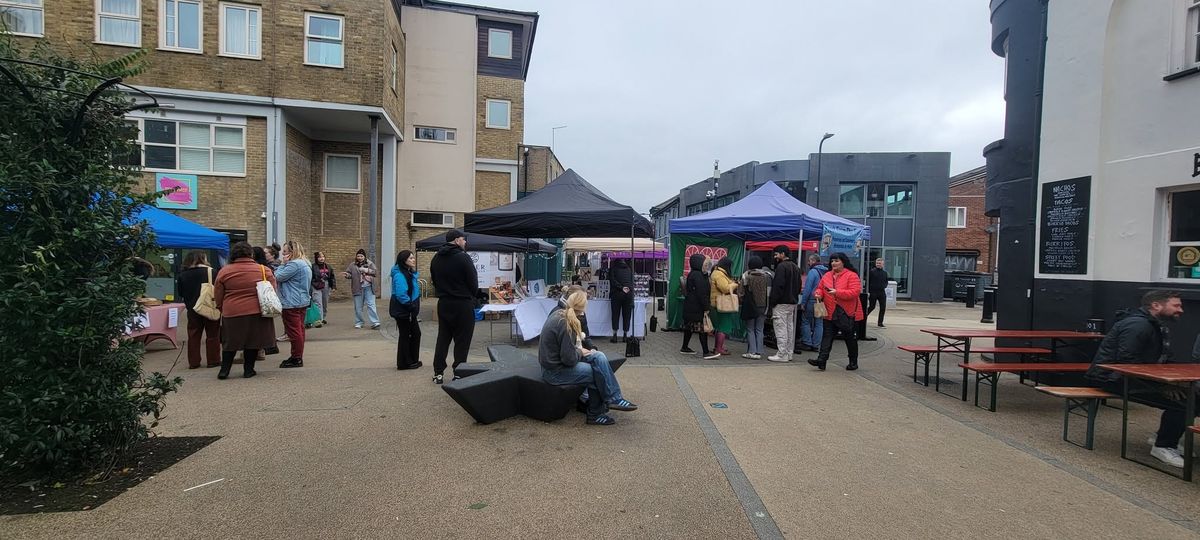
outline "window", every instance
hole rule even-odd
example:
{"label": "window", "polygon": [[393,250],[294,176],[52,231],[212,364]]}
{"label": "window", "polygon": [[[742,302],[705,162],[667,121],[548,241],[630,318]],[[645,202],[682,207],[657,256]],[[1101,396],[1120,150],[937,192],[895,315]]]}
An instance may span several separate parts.
{"label": "window", "polygon": [[220,11],[220,55],[228,56],[261,59],[261,7],[228,3],[222,3]]}
{"label": "window", "polygon": [[96,42],[105,44],[137,47],[141,45],[140,0],[96,0],[97,24]]}
{"label": "window", "polygon": [[973,272],[977,270],[979,253],[972,251],[952,252],[948,250],[945,256],[944,271],[971,271]]}
{"label": "window", "polygon": [[735,192],[703,201],[703,202],[690,205],[687,208],[687,215],[690,216],[703,213],[729,205],[737,201],[741,192]]}
{"label": "window", "polygon": [[139,164],[151,170],[239,176],[245,174],[245,139],[243,126],[146,119],[129,119],[130,124],[137,122],[138,136],[137,142],[141,149],[140,156],[131,156],[129,165]]}
{"label": "window", "polygon": [[418,140],[454,143],[456,140],[456,129],[425,127],[416,126],[414,139]]}
{"label": "window", "polygon": [[355,193],[360,192],[360,174],[359,170],[360,156],[355,155],[325,154],[325,191]]}
{"label": "window", "polygon": [[391,51],[392,54],[391,59],[391,82],[390,86],[393,91],[397,90],[398,78],[398,51],[394,43],[392,44]]}
{"label": "window", "polygon": [[44,11],[43,0],[0,0],[0,27],[4,32],[17,35],[40,37],[44,35]]}
{"label": "window", "polygon": [[306,13],[305,64],[319,66],[340,68],[344,67],[343,17],[333,15]]}
{"label": "window", "polygon": [[412,226],[437,227],[441,227],[450,228],[454,227],[454,214],[450,213],[430,212],[413,212],[412,217]]}
{"label": "window", "polygon": [[486,101],[486,122],[485,127],[489,128],[506,129],[510,129],[510,112],[511,102],[504,100],[492,100],[490,99]]}
{"label": "window", "polygon": [[913,214],[913,186],[909,185],[887,185],[886,212],[886,216],[893,217],[911,217]]}
{"label": "window", "polygon": [[1185,67],[1193,67],[1200,66],[1200,0],[1186,0],[1186,9],[1185,54]]}
{"label": "window", "polygon": [[489,29],[488,34],[488,56],[493,58],[512,59],[512,44],[513,34],[510,30],[493,29]]}
{"label": "window", "polygon": [[966,207],[949,207],[947,210],[947,228],[966,228]]}
{"label": "window", "polygon": [[845,217],[863,217],[865,214],[865,197],[866,185],[842,185],[840,188],[839,215]]}
{"label": "window", "polygon": [[162,36],[160,46],[165,49],[198,53],[202,52],[202,8],[200,0],[161,0]]}
{"label": "window", "polygon": [[1200,280],[1200,190],[1173,192],[1168,195],[1169,235],[1168,251],[1169,257],[1167,278],[1196,279]]}

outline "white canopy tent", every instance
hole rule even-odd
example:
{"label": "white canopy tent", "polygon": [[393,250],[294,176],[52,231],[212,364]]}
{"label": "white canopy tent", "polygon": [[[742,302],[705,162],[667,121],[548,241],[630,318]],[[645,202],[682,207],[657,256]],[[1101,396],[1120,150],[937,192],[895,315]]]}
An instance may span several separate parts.
{"label": "white canopy tent", "polygon": [[[561,249],[568,251],[592,251],[615,252],[628,252],[631,247],[631,238],[616,238],[575,238],[567,239]],[[642,252],[663,251],[667,249],[663,243],[644,238],[632,238],[633,252]]]}

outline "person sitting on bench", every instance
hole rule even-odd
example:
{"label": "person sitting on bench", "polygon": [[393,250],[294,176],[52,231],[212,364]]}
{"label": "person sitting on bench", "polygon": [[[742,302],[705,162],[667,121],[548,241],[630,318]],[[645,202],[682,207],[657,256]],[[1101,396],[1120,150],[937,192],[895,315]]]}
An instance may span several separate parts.
{"label": "person sitting on bench", "polygon": [[[1143,296],[1140,308],[1119,311],[1111,329],[1101,342],[1091,367],[1085,375],[1089,379],[1098,382],[1107,392],[1122,395],[1122,375],[1097,366],[1103,364],[1122,363],[1126,364],[1171,363],[1169,332],[1164,323],[1178,320],[1183,313],[1179,293],[1154,289]],[[1132,378],[1128,380],[1130,400],[1163,410],[1150,456],[1179,469],[1185,465],[1177,445],[1189,421],[1186,417],[1186,388],[1142,379]]]}
{"label": "person sitting on bench", "polygon": [[619,386],[603,352],[584,348],[583,341],[585,334],[578,315],[585,312],[587,303],[586,292],[576,291],[568,296],[565,309],[552,312],[545,323],[540,336],[538,359],[543,369],[543,380],[554,385],[586,384],[588,395],[586,424],[614,425],[616,420],[606,414],[608,408],[627,411],[637,410],[637,406],[621,397]]}

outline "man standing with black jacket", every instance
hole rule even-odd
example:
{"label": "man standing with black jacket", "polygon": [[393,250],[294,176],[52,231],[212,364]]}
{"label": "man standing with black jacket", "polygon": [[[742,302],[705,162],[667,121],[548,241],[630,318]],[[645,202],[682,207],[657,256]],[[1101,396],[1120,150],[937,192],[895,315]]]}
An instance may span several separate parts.
{"label": "man standing with black jacket", "polygon": [[878,327],[885,328],[884,323],[884,317],[886,309],[886,290],[889,279],[889,277],[884,267],[884,261],[881,257],[875,260],[874,267],[870,269],[868,277],[869,306],[866,312],[868,316],[876,307],[878,302],[879,312],[877,323]]}
{"label": "man standing with black jacket", "polygon": [[790,362],[795,344],[796,319],[801,280],[799,267],[790,260],[790,249],[784,245],[774,247],[773,255],[776,262],[775,273],[769,295],[769,303],[772,307],[773,323],[776,342],[777,354],[767,357],[771,362]]}
{"label": "man standing with black jacket", "polygon": [[634,275],[632,270],[625,260],[621,259],[616,261],[613,268],[607,273],[610,285],[611,325],[613,334],[609,342],[616,343],[620,340],[619,332],[623,320],[624,335],[625,341],[628,341],[631,325],[634,303],[633,289],[634,285]]}
{"label": "man standing with black jacket", "polygon": [[465,251],[466,240],[463,232],[453,228],[445,234],[446,244],[440,248],[430,263],[430,278],[438,298],[437,313],[439,323],[434,355],[434,383],[442,384],[450,342],[454,341],[454,368],[465,362],[470,347],[475,325],[474,309],[476,293],[478,289],[478,278],[473,260]]}

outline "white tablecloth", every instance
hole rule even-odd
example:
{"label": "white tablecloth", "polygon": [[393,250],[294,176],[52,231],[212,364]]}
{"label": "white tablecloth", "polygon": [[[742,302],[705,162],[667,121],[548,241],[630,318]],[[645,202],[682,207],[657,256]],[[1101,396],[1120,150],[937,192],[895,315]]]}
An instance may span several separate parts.
{"label": "white tablecloth", "polygon": [[[538,337],[547,318],[558,303],[557,299],[539,298],[528,298],[521,303],[512,305],[486,305],[480,310],[486,312],[496,312],[511,311],[515,319],[522,339],[528,341]],[[613,335],[611,323],[611,305],[609,300],[593,299],[588,302],[587,312],[588,334],[594,337],[607,337]],[[647,307],[650,303],[650,299],[637,299],[635,303],[633,314],[633,336],[644,337],[647,317]]]}

